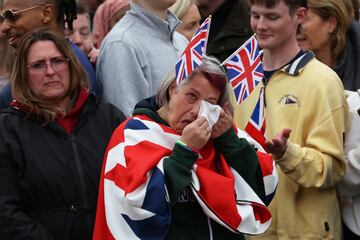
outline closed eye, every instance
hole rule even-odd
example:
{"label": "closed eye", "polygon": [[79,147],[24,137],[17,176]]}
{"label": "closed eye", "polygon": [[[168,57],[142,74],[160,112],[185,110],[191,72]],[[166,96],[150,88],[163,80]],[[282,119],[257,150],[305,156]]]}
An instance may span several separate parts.
{"label": "closed eye", "polygon": [[88,27],[84,27],[80,29],[79,32],[81,36],[85,37],[89,36],[90,32],[90,31]]}
{"label": "closed eye", "polygon": [[269,20],[272,20],[273,21],[278,19],[279,17],[274,15],[270,15],[268,16]]}
{"label": "closed eye", "polygon": [[217,105],[218,103],[218,102],[215,98],[214,100],[210,99],[212,100],[205,100],[208,102],[213,105]]}

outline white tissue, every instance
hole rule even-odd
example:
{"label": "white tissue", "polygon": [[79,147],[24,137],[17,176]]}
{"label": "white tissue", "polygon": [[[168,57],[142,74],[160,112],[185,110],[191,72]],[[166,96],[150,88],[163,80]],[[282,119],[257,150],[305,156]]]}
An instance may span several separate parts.
{"label": "white tissue", "polygon": [[202,116],[206,118],[207,120],[211,131],[214,124],[218,121],[220,114],[220,112],[222,108],[218,105],[214,105],[206,101],[202,100],[201,103],[200,108],[198,113],[198,117]]}

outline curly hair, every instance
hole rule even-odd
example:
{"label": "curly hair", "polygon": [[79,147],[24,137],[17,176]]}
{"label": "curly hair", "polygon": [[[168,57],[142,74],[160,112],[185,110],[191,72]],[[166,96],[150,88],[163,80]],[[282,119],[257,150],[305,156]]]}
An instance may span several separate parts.
{"label": "curly hair", "polygon": [[36,0],[36,3],[41,5],[52,4],[54,7],[55,12],[56,16],[56,23],[64,27],[65,21],[71,30],[73,27],[73,22],[75,18],[76,20],[77,11],[76,6],[77,4],[75,0]]}

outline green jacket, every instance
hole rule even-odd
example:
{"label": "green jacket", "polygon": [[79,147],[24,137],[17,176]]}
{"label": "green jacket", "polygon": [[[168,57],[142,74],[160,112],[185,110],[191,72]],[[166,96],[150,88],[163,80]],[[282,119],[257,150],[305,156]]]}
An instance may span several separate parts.
{"label": "green jacket", "polygon": [[[198,157],[198,155],[190,150],[180,145],[176,144],[170,157],[164,160],[165,184],[170,197],[171,209],[171,221],[168,233],[166,239],[177,240],[175,239],[184,240],[189,239],[193,240],[212,239],[216,240],[219,239],[233,240],[245,239],[242,234],[235,234],[207,217],[196,200],[190,188],[191,174],[190,170]],[[222,153],[230,166],[241,174],[241,175],[253,189],[262,200],[265,198],[265,194],[260,166],[255,151],[245,139],[239,139],[232,128],[214,141],[214,147]],[[143,107],[135,109],[134,115],[145,115],[151,118],[156,122],[168,125],[153,109]]]}

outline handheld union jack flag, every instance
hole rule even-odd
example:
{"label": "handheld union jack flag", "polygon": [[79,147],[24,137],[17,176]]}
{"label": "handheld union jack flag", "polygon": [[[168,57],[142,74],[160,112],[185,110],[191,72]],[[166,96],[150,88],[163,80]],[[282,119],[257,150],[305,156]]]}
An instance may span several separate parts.
{"label": "handheld union jack flag", "polygon": [[245,131],[253,138],[267,151],[267,148],[265,144],[265,139],[266,141],[265,134],[266,127],[265,120],[265,109],[264,88],[262,88],[260,92],[260,95],[253,112],[245,128]]}
{"label": "handheld union jack flag", "polygon": [[261,60],[261,51],[255,36],[253,36],[249,39],[237,50],[227,59],[221,64],[227,66],[227,75],[231,85],[234,91],[237,102],[240,103],[244,101],[250,94],[257,85],[263,78],[263,68]]}
{"label": "handheld union jack flag", "polygon": [[194,35],[186,48],[179,59],[175,66],[176,75],[176,79],[177,85],[184,79],[197,67],[203,62],[203,57],[206,52],[206,48],[211,21],[211,16],[209,16],[202,24],[198,30]]}

